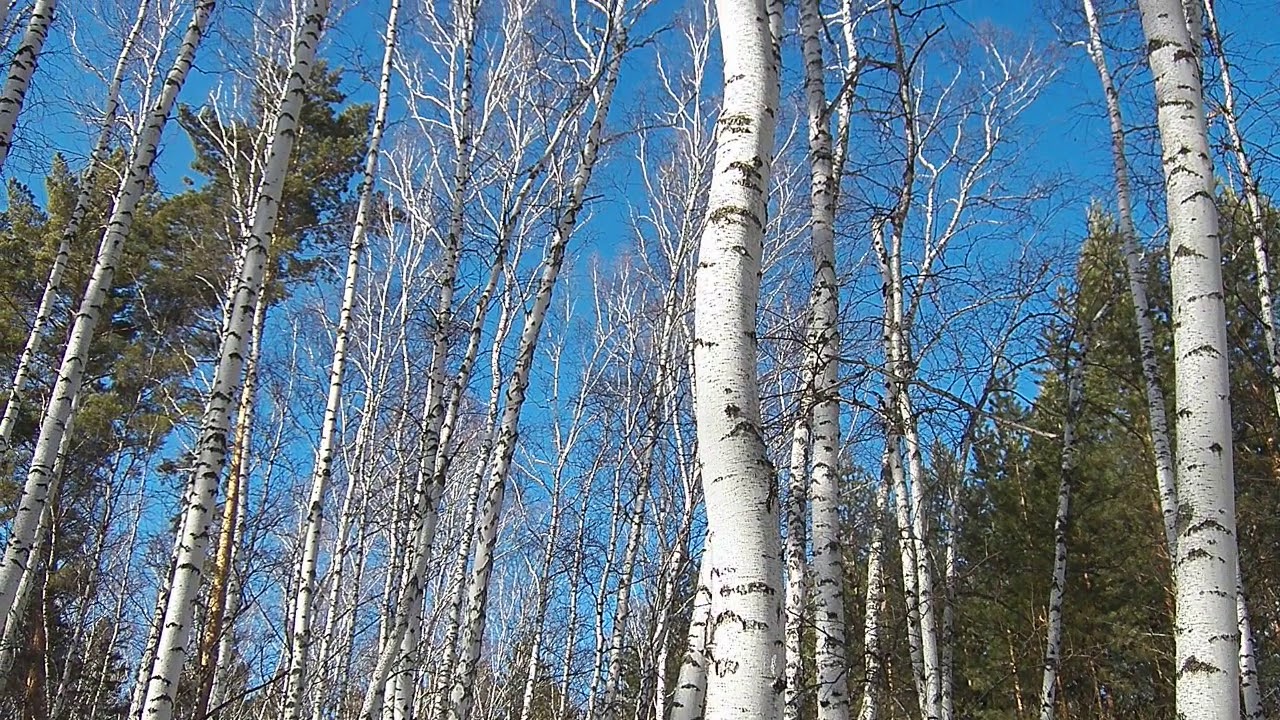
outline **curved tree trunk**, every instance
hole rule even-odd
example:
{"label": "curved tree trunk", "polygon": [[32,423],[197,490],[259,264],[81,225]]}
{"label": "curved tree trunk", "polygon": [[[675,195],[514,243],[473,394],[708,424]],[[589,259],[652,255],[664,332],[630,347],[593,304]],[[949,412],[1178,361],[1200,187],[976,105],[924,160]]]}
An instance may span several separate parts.
{"label": "curved tree trunk", "polygon": [[1154,82],[1167,203],[1176,391],[1178,510],[1178,545],[1174,563],[1176,664],[1177,670],[1176,705],[1180,717],[1235,719],[1239,717],[1238,632],[1235,602],[1237,555],[1225,311],[1212,155],[1208,139],[1198,54],[1199,38],[1190,36],[1179,0],[1138,0]]}
{"label": "curved tree trunk", "polygon": [[32,550],[37,526],[47,500],[58,449],[72,415],[72,403],[80,390],[93,334],[109,292],[124,243],[132,225],[134,212],[145,189],[165,123],[190,68],[214,7],[214,0],[200,0],[173,65],[166,78],[159,97],[149,112],[144,126],[132,149],[127,172],[115,200],[90,278],[74,320],[53,392],[43,416],[36,446],[3,559],[0,563],[0,623],[4,623],[16,598],[17,586]]}

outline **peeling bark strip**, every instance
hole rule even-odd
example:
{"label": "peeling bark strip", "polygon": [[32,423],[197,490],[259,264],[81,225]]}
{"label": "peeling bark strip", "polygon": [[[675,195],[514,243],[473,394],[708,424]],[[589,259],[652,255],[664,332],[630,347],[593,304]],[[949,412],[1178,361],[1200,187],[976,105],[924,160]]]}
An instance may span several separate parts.
{"label": "peeling bark strip", "polygon": [[214,8],[215,0],[202,0],[196,8],[172,67],[131,151],[127,172],[118,191],[83,297],[77,310],[54,388],[44,412],[36,445],[0,570],[0,636],[15,601],[21,576],[33,549],[39,519],[47,502],[58,450],[72,416],[74,398],[79,394],[92,338],[113,281],[115,269],[133,222],[134,212],[145,188],[165,123],[187,75]]}
{"label": "peeling bark strip", "polygon": [[31,17],[23,37],[14,55],[10,71],[0,95],[0,168],[3,168],[12,147],[12,136],[43,47],[53,20],[56,6],[55,0],[37,0],[32,10]]}
{"label": "peeling bark strip", "polygon": [[1139,0],[1151,71],[1154,78],[1158,124],[1162,143],[1169,232],[1176,392],[1178,499],[1178,547],[1174,562],[1176,666],[1176,706],[1179,718],[1237,720],[1240,712],[1238,665],[1239,639],[1235,603],[1237,557],[1225,314],[1212,160],[1207,135],[1197,37],[1191,37],[1182,4],[1177,0]]}
{"label": "peeling bark strip", "polygon": [[171,720],[181,674],[190,650],[196,597],[203,579],[216,491],[226,464],[230,418],[240,385],[252,318],[259,303],[269,255],[269,243],[276,224],[285,177],[296,138],[306,79],[310,76],[328,10],[328,0],[312,0],[300,16],[289,77],[282,96],[250,230],[245,240],[245,257],[230,301],[216,369],[198,435],[194,473],[179,529],[179,544],[155,659],[148,683],[144,708],[145,720]]}
{"label": "peeling bark strip", "polygon": [[399,0],[390,0],[379,86],[378,102],[358,193],[357,209],[350,241],[343,293],[332,357],[326,403],[309,494],[306,503],[302,535],[303,539],[298,568],[284,714],[284,720],[300,720],[307,687],[308,659],[312,642],[312,608],[317,572],[320,538],[323,522],[323,502],[332,473],[335,435],[342,394],[348,338],[352,322],[360,265],[365,246],[373,189],[387,117],[396,41]]}
{"label": "peeling bark strip", "polygon": [[710,577],[709,668],[705,718],[709,720],[772,720],[782,715],[783,664],[782,567],[777,478],[766,453],[761,428],[756,329],[762,246],[778,99],[778,71],[767,9],[763,0],[718,0],[716,4],[724,63],[725,87],[716,143],[715,166],[708,197],[707,222],[701,240],[696,281],[694,352],[698,449],[709,533],[734,541],[712,544]]}

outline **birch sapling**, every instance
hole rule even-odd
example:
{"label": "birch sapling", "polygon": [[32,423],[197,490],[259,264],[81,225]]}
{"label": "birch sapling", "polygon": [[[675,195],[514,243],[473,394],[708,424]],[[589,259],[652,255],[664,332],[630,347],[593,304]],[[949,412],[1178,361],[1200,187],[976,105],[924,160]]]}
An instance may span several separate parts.
{"label": "birch sapling", "polygon": [[149,109],[142,129],[131,150],[127,171],[115,199],[90,276],[74,320],[58,371],[53,392],[44,411],[34,452],[0,569],[0,624],[4,624],[14,603],[18,584],[32,550],[35,532],[48,497],[57,452],[72,416],[72,405],[81,388],[92,338],[107,298],[124,244],[132,225],[134,214],[149,178],[163,129],[189,70],[214,8],[214,0],[200,0],[155,104]]}
{"label": "birch sapling", "polygon": [[3,168],[12,148],[14,131],[42,50],[52,24],[57,4],[55,0],[37,0],[32,8],[29,22],[12,60],[9,74],[0,93],[0,168]]}
{"label": "birch sapling", "polygon": [[193,476],[180,523],[178,553],[169,590],[155,662],[149,678],[143,710],[146,720],[171,720],[182,670],[189,653],[196,598],[203,579],[214,499],[227,459],[227,443],[233,400],[238,396],[253,314],[260,302],[270,251],[269,244],[276,225],[285,178],[297,134],[306,81],[310,76],[329,7],[327,0],[311,0],[300,15],[289,73],[277,114],[250,231],[245,240],[245,256],[230,305],[213,380],[200,425]]}
{"label": "birch sapling", "polygon": [[1180,717],[1237,720],[1240,713],[1239,640],[1235,602],[1237,555],[1225,309],[1212,156],[1208,140],[1197,38],[1190,37],[1182,5],[1178,0],[1138,0],[1156,98],[1157,124],[1160,132],[1168,218],[1177,431],[1178,539],[1174,563],[1176,674],[1176,707]]}

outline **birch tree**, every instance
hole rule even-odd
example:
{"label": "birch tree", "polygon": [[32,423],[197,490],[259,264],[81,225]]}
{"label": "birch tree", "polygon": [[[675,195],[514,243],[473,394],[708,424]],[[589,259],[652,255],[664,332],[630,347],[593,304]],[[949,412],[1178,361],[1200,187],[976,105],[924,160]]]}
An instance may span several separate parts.
{"label": "birch tree", "polygon": [[1190,35],[1182,5],[1175,0],[1139,0],[1149,63],[1154,80],[1167,203],[1176,387],[1178,532],[1174,569],[1176,601],[1177,711],[1185,717],[1224,718],[1239,718],[1238,633],[1235,600],[1237,560],[1226,327],[1212,158],[1209,146],[1198,53],[1199,37]]}
{"label": "birch tree", "polygon": [[293,620],[284,720],[300,720],[307,683],[307,664],[312,640],[311,615],[324,501],[333,466],[334,438],[340,406],[346,361],[346,349],[361,262],[370,215],[370,208],[383,133],[386,125],[396,41],[399,0],[392,0],[388,14],[377,106],[358,197],[356,214],[349,249],[342,298],[329,377],[329,384],[310,492],[307,500]]}
{"label": "birch tree", "polygon": [[27,27],[12,60],[9,74],[0,93],[0,169],[4,166],[12,148],[14,130],[41,53],[54,18],[57,0],[37,0],[33,6]]}
{"label": "birch tree", "polygon": [[147,720],[168,720],[173,716],[175,696],[192,635],[196,594],[203,579],[214,496],[226,465],[227,443],[233,400],[241,383],[244,358],[252,315],[259,302],[269,254],[269,245],[278,214],[283,186],[298,129],[298,120],[304,97],[304,82],[310,75],[328,10],[326,0],[309,1],[298,21],[293,56],[286,86],[277,115],[250,233],[245,239],[244,259],[230,304],[213,381],[201,423],[193,479],[183,511],[177,555],[167,598],[154,666],[148,680],[143,712]]}
{"label": "birch tree", "polygon": [[78,233],[91,204],[92,180],[104,162],[119,108],[119,97],[128,63],[150,7],[150,0],[144,0],[139,3],[134,22],[124,40],[109,83],[103,109],[100,128],[83,175],[83,180],[71,216],[63,233],[32,321],[28,339],[19,358],[3,415],[0,419],[0,464],[4,463],[11,448],[12,435],[30,378],[37,353],[41,350],[54,310],[54,304],[70,259],[72,241]]}
{"label": "birch tree", "polygon": [[725,86],[717,132],[715,160],[696,276],[694,351],[698,448],[709,532],[718,538],[736,538],[711,548],[709,648],[705,717],[711,720],[734,718],[772,718],[781,717],[782,625],[779,586],[782,574],[777,480],[764,446],[756,365],[756,317],[775,119],[778,106],[778,70],[768,12],[762,0],[720,0],[716,5],[723,55]]}
{"label": "birch tree", "polygon": [[23,489],[16,521],[12,527],[3,560],[0,564],[0,623],[5,623],[11,607],[15,604],[17,587],[33,546],[34,537],[43,508],[48,501],[51,473],[61,441],[71,417],[74,399],[80,391],[91,342],[140,198],[150,174],[165,123],[193,62],[196,50],[207,28],[214,6],[213,0],[204,0],[198,4],[158,98],[148,112],[145,123],[131,150],[127,174],[121,184],[93,266],[93,271],[77,311],[63,355],[53,393],[44,412],[35,451]]}

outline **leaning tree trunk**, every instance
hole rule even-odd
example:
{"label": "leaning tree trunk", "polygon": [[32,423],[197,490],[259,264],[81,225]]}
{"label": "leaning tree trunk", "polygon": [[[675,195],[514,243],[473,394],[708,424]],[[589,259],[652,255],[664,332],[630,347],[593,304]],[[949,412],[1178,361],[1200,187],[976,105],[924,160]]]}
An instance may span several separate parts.
{"label": "leaning tree trunk", "polygon": [[196,673],[197,690],[194,719],[204,720],[207,715],[218,669],[219,650],[226,628],[228,598],[237,546],[241,539],[238,532],[241,521],[241,496],[247,493],[247,474],[240,471],[246,469],[251,440],[263,327],[265,319],[265,304],[260,303],[255,309],[251,330],[250,348],[240,395],[238,414],[230,457],[230,468],[207,603],[204,629],[201,635]]}
{"label": "leaning tree trunk", "polygon": [[352,321],[360,264],[365,246],[374,184],[383,133],[386,124],[395,49],[399,0],[390,0],[377,107],[359,191],[357,209],[350,242],[344,287],[332,358],[326,403],[306,511],[296,589],[283,720],[300,720],[307,684],[307,664],[312,642],[312,600],[316,578],[324,500],[333,468],[334,440],[340,407],[348,337]]}
{"label": "leaning tree trunk", "polygon": [[185,80],[214,8],[214,0],[201,0],[187,29],[175,61],[164,81],[160,95],[150,111],[132,150],[127,171],[115,200],[88,283],[75,318],[59,369],[53,393],[44,412],[36,446],[3,559],[0,563],[0,636],[16,597],[18,584],[31,552],[38,522],[48,498],[52,470],[62,438],[72,415],[72,403],[80,390],[93,334],[106,301],[125,240],[131,228],[135,211],[149,178],[163,129],[178,93]]}
{"label": "leaning tree trunk", "polygon": [[306,79],[310,77],[328,8],[328,0],[311,0],[300,20],[289,77],[277,113],[272,139],[250,231],[246,239],[244,260],[229,307],[229,313],[218,356],[218,361],[198,435],[193,482],[186,500],[179,532],[180,542],[165,610],[155,663],[149,678],[143,712],[149,720],[171,720],[179,681],[189,650],[196,599],[204,574],[209,530],[216,491],[226,463],[230,417],[240,384],[252,315],[261,301],[264,276],[269,259],[269,244],[277,220],[284,183],[298,129]]}
{"label": "leaning tree trunk", "polygon": [[1177,0],[1138,0],[1154,82],[1167,203],[1176,392],[1178,508],[1178,545],[1174,563],[1176,668],[1176,710],[1182,718],[1239,718],[1238,633],[1235,602],[1237,555],[1225,310],[1212,155],[1208,140],[1196,38],[1190,37],[1182,6]]}
{"label": "leaning tree trunk", "polygon": [[0,93],[0,169],[4,166],[12,147],[13,133],[50,27],[53,20],[56,4],[55,0],[36,0],[27,29],[14,55],[8,77]]}
{"label": "leaning tree trunk", "polygon": [[610,29],[613,34],[613,55],[608,61],[593,118],[585,140],[567,198],[547,251],[534,302],[522,329],[493,453],[493,462],[484,499],[468,592],[467,614],[460,642],[459,657],[448,699],[447,716],[450,720],[468,720],[474,697],[474,682],[487,611],[488,592],[498,525],[507,479],[514,456],[519,424],[539,337],[563,263],[565,251],[586,198],[585,194],[603,141],[604,124],[616,85],[625,43],[625,32],[615,24],[618,18],[610,17]]}
{"label": "leaning tree trunk", "polygon": [[[0,468],[4,468],[18,414],[36,357],[43,343],[46,330],[54,312],[54,305],[70,258],[71,246],[91,205],[94,174],[105,160],[119,105],[119,96],[132,48],[138,38],[150,4],[150,0],[141,0],[134,22],[124,42],[109,84],[100,129],[83,175],[72,213],[60,236],[60,241],[25,344],[18,361],[4,413],[0,420]],[[0,18],[0,28],[4,19]]]}
{"label": "leaning tree trunk", "polygon": [[715,160],[696,276],[694,357],[697,437],[709,533],[722,540],[711,547],[711,616],[708,632],[714,666],[707,674],[705,717],[709,720],[771,720],[782,716],[783,619],[779,600],[782,566],[778,520],[778,482],[764,444],[757,373],[757,313],[765,221],[779,89],[773,37],[764,0],[717,0],[725,83],[721,115],[718,121]]}

